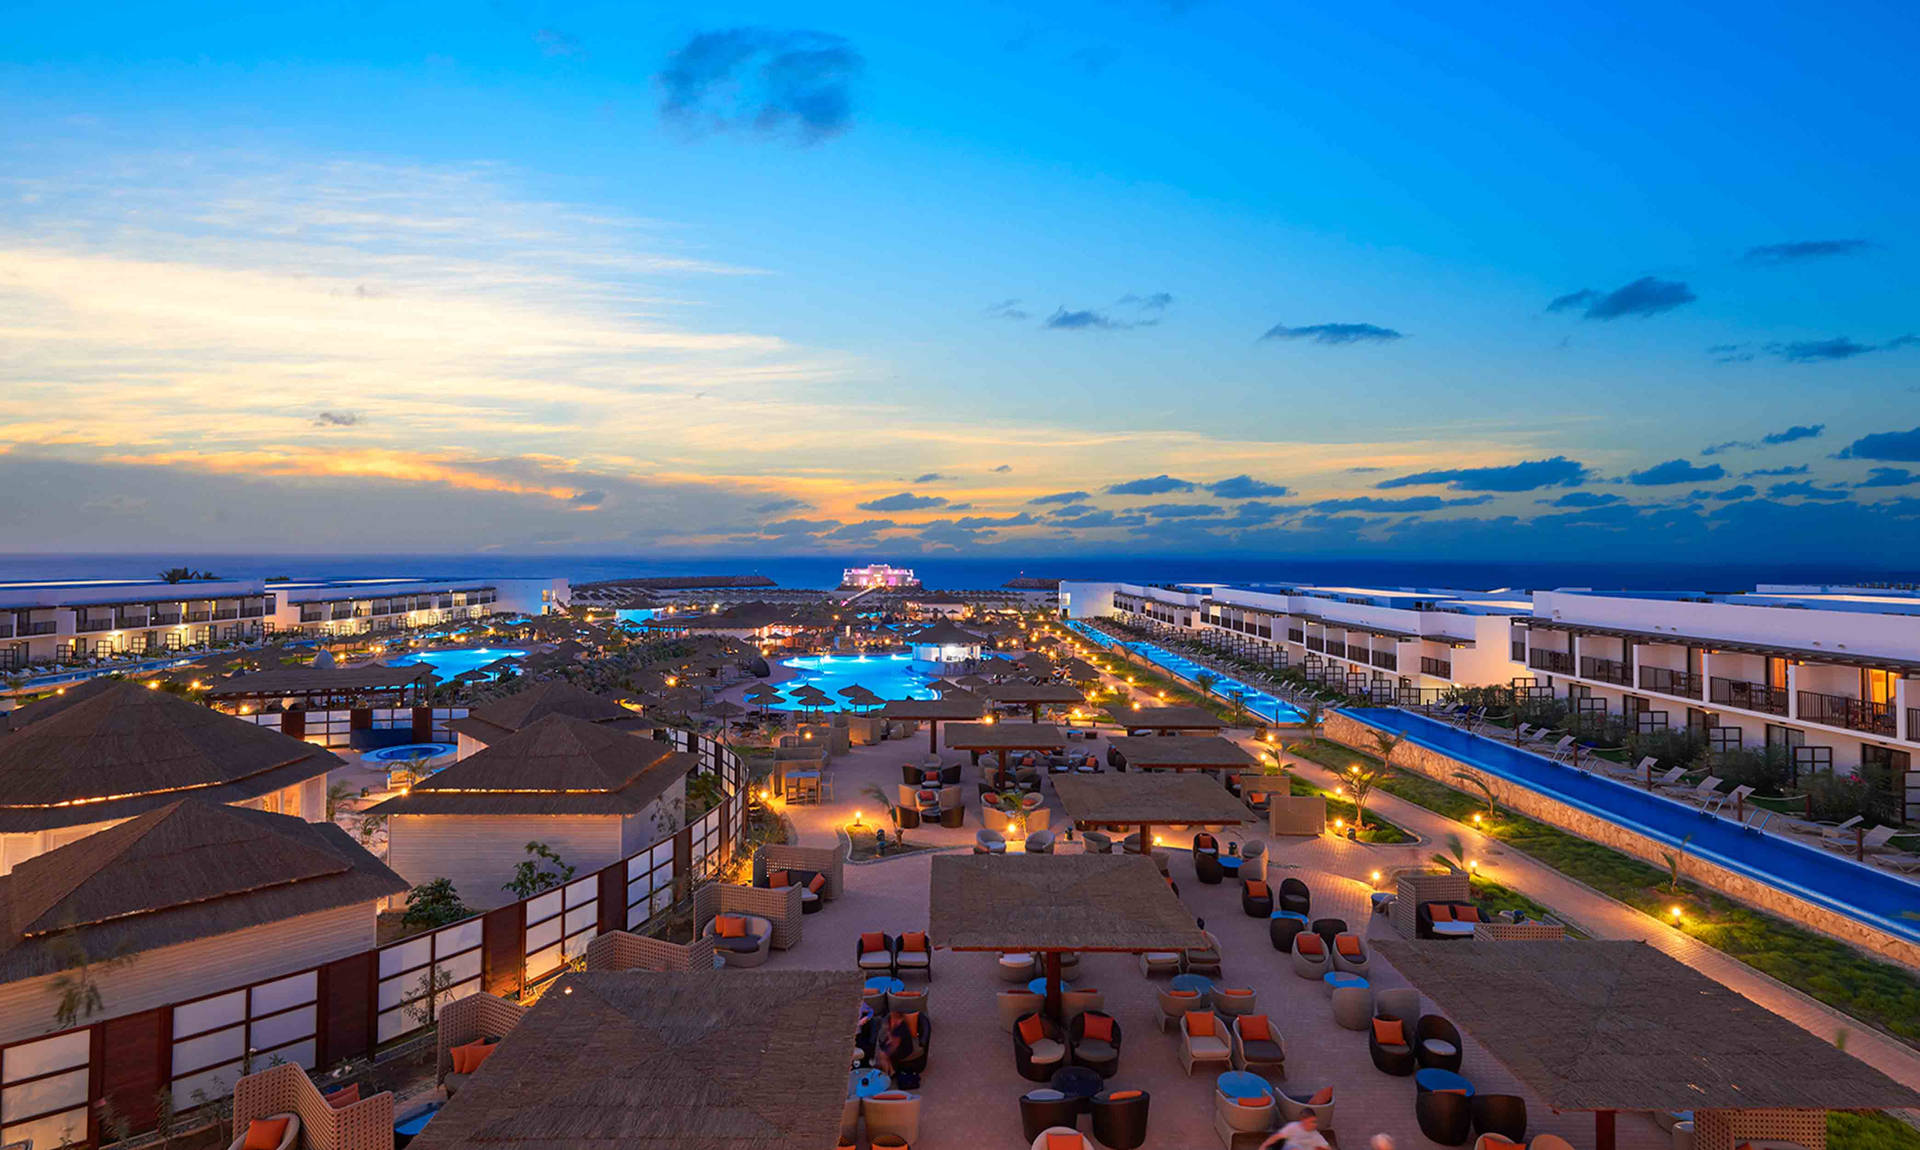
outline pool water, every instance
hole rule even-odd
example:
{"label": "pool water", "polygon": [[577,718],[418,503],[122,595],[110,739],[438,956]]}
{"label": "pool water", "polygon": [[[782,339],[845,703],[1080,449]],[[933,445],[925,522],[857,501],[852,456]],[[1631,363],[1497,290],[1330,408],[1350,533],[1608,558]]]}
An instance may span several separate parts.
{"label": "pool water", "polygon": [[[1265,691],[1213,670],[1195,661],[1148,642],[1138,641],[1120,641],[1123,647],[1189,681],[1198,673],[1207,671],[1219,677],[1212,690],[1214,695],[1231,702],[1236,691],[1244,693],[1243,703],[1248,711],[1271,722],[1285,724],[1302,722],[1302,716],[1294,707]],[[1106,645],[1115,642],[1114,638],[1076,620],[1069,620],[1068,626],[1095,643]]]}
{"label": "pool water", "polygon": [[362,757],[363,761],[382,763],[406,762],[415,759],[432,759],[457,752],[457,745],[441,743],[425,743],[394,746],[366,752]]}
{"label": "pool water", "polygon": [[408,653],[389,661],[390,666],[424,663],[431,665],[442,680],[447,680],[464,673],[477,670],[504,657],[523,658],[527,652],[519,649],[495,649],[483,648]]}
{"label": "pool water", "polygon": [[1820,848],[1767,833],[1744,830],[1738,823],[1611,778],[1591,774],[1427,717],[1392,708],[1346,708],[1339,712],[1374,727],[1403,733],[1409,741],[1460,760],[1669,845],[1686,845],[1688,852],[1896,936],[1920,941],[1920,921],[1904,917],[1920,907],[1920,884]]}
{"label": "pool water", "polygon": [[[932,699],[939,696],[927,685],[941,676],[938,664],[917,662],[904,654],[870,656],[804,656],[780,660],[779,664],[796,672],[795,678],[779,684],[778,689],[789,695],[802,685],[812,685],[834,698],[837,704],[845,702],[837,692],[857,683],[885,700]],[[774,709],[799,710],[802,704],[790,702]]]}

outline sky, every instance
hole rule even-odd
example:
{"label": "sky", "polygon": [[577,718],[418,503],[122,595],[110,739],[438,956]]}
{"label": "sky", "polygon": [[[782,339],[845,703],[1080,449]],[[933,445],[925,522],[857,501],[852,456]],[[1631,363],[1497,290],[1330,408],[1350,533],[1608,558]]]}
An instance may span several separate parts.
{"label": "sky", "polygon": [[594,554],[1175,554],[1735,560],[1920,562],[1920,195],[1909,73],[1920,24],[1903,4],[1318,5],[1187,0],[964,4],[334,3],[80,6],[15,0],[0,63],[0,551],[544,552]]}

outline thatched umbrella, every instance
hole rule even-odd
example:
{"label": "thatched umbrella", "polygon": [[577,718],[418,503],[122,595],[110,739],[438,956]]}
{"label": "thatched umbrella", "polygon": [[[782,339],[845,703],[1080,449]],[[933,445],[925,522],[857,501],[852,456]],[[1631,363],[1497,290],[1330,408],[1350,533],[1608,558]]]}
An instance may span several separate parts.
{"label": "thatched umbrella", "polygon": [[972,691],[990,685],[987,679],[977,675],[969,675],[955,681],[959,687]]}
{"label": "thatched umbrella", "polygon": [[810,710],[817,710],[831,705],[833,701],[832,697],[817,687],[810,684],[805,684],[789,693],[795,700],[800,702]]}
{"label": "thatched umbrella", "polygon": [[869,689],[856,683],[837,692],[855,706],[868,708],[882,704],[886,701]]}
{"label": "thatched umbrella", "polygon": [[944,695],[950,692],[967,690],[954,682],[943,678],[936,680],[929,684],[929,688],[938,694]]}
{"label": "thatched umbrella", "polygon": [[737,717],[748,713],[746,708],[727,700],[722,700],[706,708],[707,713],[712,716],[723,720]]}

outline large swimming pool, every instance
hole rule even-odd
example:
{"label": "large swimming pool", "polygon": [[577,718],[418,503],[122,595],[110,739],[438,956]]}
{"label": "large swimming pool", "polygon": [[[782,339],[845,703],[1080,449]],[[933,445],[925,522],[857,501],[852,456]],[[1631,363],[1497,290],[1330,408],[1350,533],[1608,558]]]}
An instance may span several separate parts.
{"label": "large swimming pool", "polygon": [[[1214,694],[1231,702],[1235,692],[1244,692],[1243,702],[1248,711],[1274,723],[1284,724],[1301,722],[1303,718],[1294,707],[1265,691],[1208,668],[1197,662],[1149,642],[1139,641],[1119,641],[1123,647],[1189,681],[1198,673],[1205,671],[1215,674],[1218,680],[1213,687]],[[1077,620],[1069,620],[1068,626],[1095,643],[1103,645],[1114,643],[1115,639]]]}
{"label": "large swimming pool", "polygon": [[479,669],[502,658],[521,658],[528,652],[518,649],[495,649],[482,647],[471,649],[414,652],[389,660],[390,665],[425,663],[433,666],[437,675],[444,681],[461,674]]}
{"label": "large swimming pool", "polygon": [[[844,699],[838,693],[841,689],[858,683],[885,700],[930,699],[939,697],[927,684],[940,677],[940,669],[936,664],[918,662],[903,654],[870,656],[805,656],[780,660],[780,665],[796,671],[796,677],[778,685],[778,689],[788,694],[803,685],[815,686],[840,702]],[[777,709],[802,709],[798,702]]]}
{"label": "large swimming pool", "polygon": [[1401,732],[1410,741],[1475,766],[1661,842],[1677,846],[1686,838],[1688,852],[1896,936],[1920,942],[1920,922],[1903,916],[1920,909],[1920,884],[1825,850],[1775,835],[1745,830],[1731,819],[1715,816],[1633,785],[1550,762],[1541,756],[1409,712],[1390,708],[1346,708],[1339,712],[1376,728]]}

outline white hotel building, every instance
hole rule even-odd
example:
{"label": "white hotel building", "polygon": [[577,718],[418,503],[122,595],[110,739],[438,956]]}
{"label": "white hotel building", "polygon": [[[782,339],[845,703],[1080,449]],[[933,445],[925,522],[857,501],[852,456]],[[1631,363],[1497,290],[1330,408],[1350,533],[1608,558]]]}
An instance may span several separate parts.
{"label": "white hotel building", "polygon": [[1920,590],[1764,585],[1744,593],[1547,591],[1509,592],[1264,585],[1257,587],[1064,582],[1059,604],[1068,618],[1108,618],[1181,632],[1385,698],[1415,699],[1406,687],[1521,686],[1566,699],[1578,710],[1623,717],[1642,730],[1692,726],[1717,747],[1789,747],[1801,770],[1851,772],[1864,763],[1883,764],[1906,789],[1909,809],[1920,813],[1920,772],[1910,774],[1920,742]]}
{"label": "white hotel building", "polygon": [[171,583],[159,580],[0,583],[0,672],[21,670],[35,664],[154,656],[211,642],[256,641],[275,635],[347,635],[428,625],[501,613],[539,614],[566,605],[568,583],[563,579],[475,579],[445,580],[379,579],[337,580],[224,580]]}

